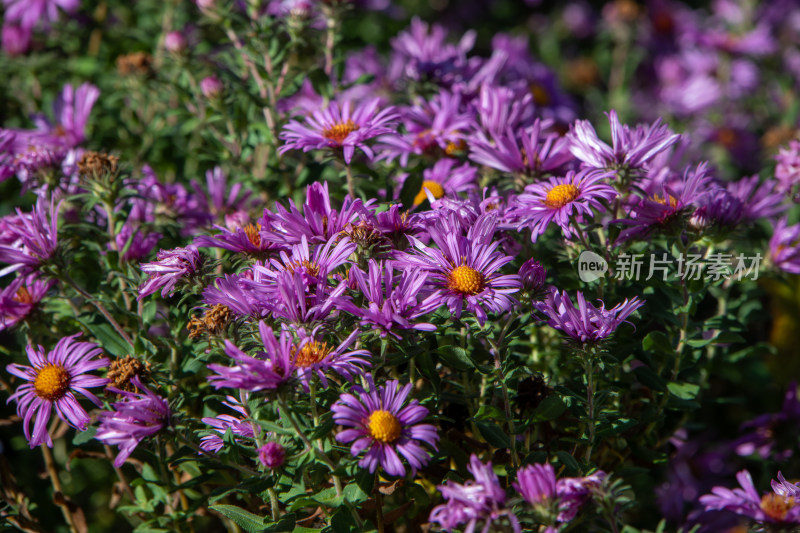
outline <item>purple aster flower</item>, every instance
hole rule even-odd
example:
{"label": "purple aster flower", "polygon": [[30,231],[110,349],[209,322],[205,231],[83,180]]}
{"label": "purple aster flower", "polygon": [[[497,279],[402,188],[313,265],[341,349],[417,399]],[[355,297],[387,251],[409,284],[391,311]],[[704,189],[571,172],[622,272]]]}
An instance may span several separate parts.
{"label": "purple aster flower", "polygon": [[769,256],[772,263],[778,268],[786,272],[793,274],[800,274],[800,223],[788,227],[786,216],[777,222],[773,235],[770,241],[770,252]]}
{"label": "purple aster flower", "polygon": [[593,218],[593,209],[604,209],[601,200],[608,202],[617,196],[615,189],[604,182],[611,174],[593,169],[584,169],[577,173],[570,171],[563,177],[550,178],[545,184],[534,184],[526,186],[523,194],[518,195],[506,216],[508,223],[520,229],[527,227],[531,228],[531,238],[533,242],[544,233],[551,222],[555,222],[562,230],[566,238],[571,238],[577,231],[572,225],[572,216],[582,221],[584,217]]}
{"label": "purple aster flower", "polygon": [[[423,181],[419,191],[415,197],[413,205],[417,206],[423,203],[426,199],[433,203],[446,196],[450,197],[455,196],[460,192],[464,192],[477,188],[477,170],[467,163],[457,166],[457,160],[447,158],[437,161],[433,166],[423,170]],[[398,193],[408,176],[404,174],[399,180]]]}
{"label": "purple aster flower", "polygon": [[612,110],[606,114],[611,125],[612,147],[599,139],[594,129],[588,121],[576,121],[568,135],[571,144],[570,150],[576,158],[582,161],[586,166],[597,169],[626,170],[641,169],[658,154],[679,141],[680,135],[671,133],[666,125],[662,125],[660,118],[650,126],[640,125],[633,129],[619,123],[616,111]]}
{"label": "purple aster flower", "polygon": [[[484,83],[481,87],[478,98],[472,102],[474,113],[480,121],[482,132],[491,137],[500,136],[507,131],[518,131],[534,124],[533,109],[534,111],[533,97],[530,92],[521,93],[508,87],[500,87]],[[549,125],[553,122],[548,120],[544,125]]]}
{"label": "purple aster flower", "polygon": [[258,454],[259,460],[267,469],[274,470],[280,467],[285,462],[285,449],[279,442],[271,441],[266,443],[258,449]]}
{"label": "purple aster flower", "polygon": [[145,233],[142,228],[138,228],[127,221],[115,236],[116,249],[122,254],[123,261],[128,262],[138,261],[147,256],[157,244],[162,235],[155,232]]}
{"label": "purple aster flower", "polygon": [[391,380],[376,389],[371,375],[367,373],[368,391],[356,386],[352,389],[356,394],[344,393],[331,407],[334,421],[338,424],[351,427],[336,434],[337,441],[347,443],[352,441],[351,454],[355,457],[366,449],[366,453],[358,465],[374,473],[379,466],[388,474],[394,476],[405,476],[406,469],[398,454],[402,455],[412,468],[412,476],[429,461],[429,456],[421,444],[427,444],[435,450],[439,437],[434,425],[421,423],[429,413],[428,409],[420,405],[417,400],[406,401],[412,388],[410,383],[400,388],[398,380]]}
{"label": "purple aster flower", "polygon": [[516,136],[510,127],[501,133],[493,134],[491,141],[481,137],[470,145],[470,160],[501,171],[540,177],[560,171],[573,157],[568,150],[568,143],[566,139],[554,133],[545,134],[542,122],[538,118],[530,128],[518,130]]}
{"label": "purple aster flower", "polygon": [[444,27],[435,24],[430,26],[430,32],[428,24],[416,17],[412,19],[409,31],[402,32],[390,42],[394,51],[390,63],[390,78],[396,80],[404,77],[413,80],[429,80],[443,82],[452,81],[453,73],[466,63],[466,53],[473,47],[476,36],[476,31],[467,31],[456,46],[447,42],[447,31]]}
{"label": "purple aster flower", "polygon": [[429,228],[430,237],[439,249],[427,246],[415,238],[411,237],[415,250],[411,253],[398,253],[398,264],[402,267],[418,267],[428,273],[428,281],[441,303],[446,304],[455,317],[460,317],[464,306],[470,312],[475,314],[480,324],[484,323],[487,317],[486,311],[500,312],[507,311],[516,302],[510,295],[518,291],[521,286],[518,274],[499,275],[500,268],[515,259],[498,251],[499,242],[491,242],[497,225],[497,216],[491,213],[479,217],[465,237],[455,217],[443,217]]}
{"label": "purple aster flower", "polygon": [[[93,343],[76,341],[80,334],[63,337],[51,352],[45,352],[42,346],[28,345],[26,349],[31,366],[10,364],[6,367],[8,372],[29,382],[19,386],[16,392],[9,398],[8,402],[15,401],[17,405],[17,415],[23,419],[24,434],[32,448],[41,444],[54,445],[46,427],[52,411],[71,426],[83,431],[87,428],[90,418],[78,402],[75,393],[79,393],[98,406],[102,405],[99,399],[86,389],[106,385],[108,380],[87,373],[108,365],[108,359],[99,356],[103,349]],[[30,426],[32,419],[34,422],[32,432]]]}
{"label": "purple aster flower", "polygon": [[370,258],[367,277],[359,268],[355,267],[350,270],[350,275],[365,298],[361,308],[349,300],[343,300],[337,307],[360,318],[362,326],[371,327],[384,338],[391,335],[399,339],[400,335],[395,330],[415,329],[421,331],[436,331],[436,326],[429,323],[415,322],[416,319],[436,309],[440,304],[439,298],[434,295],[425,296],[422,291],[427,279],[427,273],[417,268],[402,270],[399,279],[395,282],[395,268],[392,262],[379,263]]}
{"label": "purple aster flower", "polygon": [[294,149],[311,150],[329,148],[342,155],[346,164],[350,164],[355,148],[359,148],[371,160],[374,155],[371,148],[365,142],[380,135],[395,133],[394,126],[397,115],[393,107],[389,107],[378,112],[379,98],[363,103],[352,110],[353,104],[349,101],[342,104],[334,101],[324,110],[318,110],[306,119],[306,126],[292,119],[279,136],[287,142],[279,150],[279,154]]}
{"label": "purple aster flower", "polygon": [[751,519],[766,525],[775,525],[779,527],[797,527],[800,523],[800,506],[797,506],[795,497],[797,488],[786,482],[780,474],[781,484],[773,482],[773,492],[760,497],[754,485],[750,473],[746,470],[742,470],[736,476],[741,488],[730,489],[720,486],[713,487],[711,493],[701,496],[699,500],[706,510],[726,510]]}
{"label": "purple aster flower", "polygon": [[290,199],[288,210],[280,204],[276,204],[276,212],[270,215],[270,222],[272,230],[265,235],[266,238],[283,246],[289,246],[300,243],[304,234],[310,244],[326,243],[333,237],[343,232],[364,212],[365,205],[360,199],[353,199],[348,196],[344,199],[341,209],[337,211],[331,207],[330,197],[327,182],[316,182],[308,186],[306,200],[300,211]]}
{"label": "purple aster flower", "polygon": [[[301,272],[284,271],[278,274],[275,279],[275,292],[272,300],[265,302],[266,309],[276,318],[283,320],[295,326],[302,325],[312,327],[326,320],[336,308],[347,287],[346,283],[341,283],[332,290],[326,284],[310,283],[308,277]],[[254,281],[258,281],[257,277]]]}
{"label": "purple aster flower", "polygon": [[573,520],[582,506],[588,499],[591,493],[591,489],[600,485],[605,477],[605,472],[599,471],[584,478],[562,478],[557,481],[554,470],[550,464],[533,464],[520,469],[517,475],[517,483],[512,484],[528,503],[541,510],[543,514],[548,515],[560,522],[569,522]]}
{"label": "purple aster flower", "polygon": [[47,26],[58,21],[58,9],[59,7],[67,13],[71,13],[77,10],[80,4],[80,0],[3,0],[6,9],[4,15],[6,21],[11,22],[18,22],[22,27],[29,28],[33,28],[41,22],[43,26]]}
{"label": "purple aster flower", "polygon": [[578,308],[576,309],[566,291],[560,293],[556,288],[552,288],[545,300],[534,305],[537,309],[548,317],[548,324],[552,327],[561,331],[571,339],[582,344],[601,342],[611,336],[620,324],[634,311],[645,304],[637,297],[623,302],[610,309],[606,310],[602,300],[599,308],[586,301],[582,293],[577,291]]}
{"label": "purple aster flower", "polygon": [[97,87],[89,83],[84,83],[76,89],[68,84],[64,86],[61,93],[53,105],[53,122],[41,115],[34,116],[34,120],[37,129],[33,131],[17,130],[16,153],[23,153],[32,145],[47,149],[66,149],[75,148],[85,140],[85,131],[91,111],[100,93]]}
{"label": "purple aster flower", "polygon": [[797,382],[793,380],[788,387],[781,412],[761,415],[741,425],[740,430],[741,436],[733,442],[737,454],[741,456],[756,454],[765,459],[771,458],[777,461],[786,461],[791,458],[797,445],[798,440],[794,430],[800,422],[800,403],[797,396]]}
{"label": "purple aster flower", "polygon": [[259,331],[265,351],[259,351],[256,357],[249,356],[228,340],[225,341],[225,353],[238,363],[232,367],[215,364],[211,364],[207,367],[217,374],[208,377],[208,381],[217,389],[225,387],[250,391],[274,390],[291,379],[295,369],[292,350],[294,346],[291,336],[286,330],[281,331],[280,337],[277,341],[272,330],[263,321],[259,321]]}
{"label": "purple aster flower", "polygon": [[191,182],[194,189],[206,193],[199,196],[200,208],[208,212],[218,220],[222,219],[225,215],[241,211],[246,211],[250,202],[251,191],[242,191],[243,184],[235,182],[229,189],[227,177],[219,166],[205,172],[207,188],[204,190],[195,179]]}
{"label": "purple aster flower", "polygon": [[299,341],[296,346],[292,348],[293,362],[299,379],[307,390],[314,375],[318,376],[323,386],[328,387],[326,372],[332,371],[350,381],[359,375],[363,374],[363,366],[371,366],[370,362],[364,357],[372,356],[368,350],[359,350],[347,351],[361,332],[356,329],[337,346],[318,339],[319,326],[309,334],[301,327],[297,332]]}
{"label": "purple aster flower", "polygon": [[161,250],[157,255],[157,261],[140,265],[140,269],[150,276],[139,288],[139,293],[137,301],[161,289],[161,296],[165,297],[173,293],[178,282],[197,273],[202,265],[202,259],[196,246],[188,245],[187,247],[168,250]]}
{"label": "purple aster flower", "polygon": [[276,245],[268,239],[269,212],[265,209],[264,216],[254,224],[247,220],[247,224],[241,224],[241,220],[234,221],[233,230],[214,224],[215,229],[220,230],[218,234],[208,236],[204,235],[195,238],[194,245],[202,247],[222,248],[233,252],[256,255],[261,255],[265,252],[276,249]]}
{"label": "purple aster flower", "polygon": [[702,193],[708,190],[712,181],[709,175],[706,163],[701,163],[693,170],[687,168],[681,180],[671,185],[660,185],[660,191],[640,200],[629,209],[628,218],[617,221],[630,227],[623,230],[618,237],[616,242],[620,243],[633,238],[643,238],[657,230],[666,231],[673,227],[675,223],[681,220],[681,216],[688,213],[691,205],[697,203]]}
{"label": "purple aster flower", "polygon": [[224,446],[223,437],[229,429],[233,435],[235,441],[239,437],[250,439],[254,439],[255,435],[253,425],[247,420],[249,416],[243,404],[235,398],[231,396],[226,396],[227,401],[221,402],[226,406],[241,414],[242,418],[226,414],[222,414],[215,417],[206,417],[202,419],[205,424],[212,427],[212,433],[201,438],[200,447],[203,450],[214,453],[218,453]]}
{"label": "purple aster flower", "polygon": [[464,531],[473,532],[483,523],[482,533],[487,533],[492,530],[492,523],[501,521],[505,516],[515,533],[522,532],[518,519],[510,510],[505,508],[506,494],[493,470],[492,463],[483,464],[476,455],[472,454],[467,468],[474,478],[463,484],[454,483],[449,480],[438,488],[447,503],[437,506],[432,510],[429,518],[431,522],[437,523],[447,532],[466,524]]}
{"label": "purple aster flower", "polygon": [[9,234],[6,241],[10,244],[0,244],[0,261],[11,264],[0,271],[0,276],[19,270],[25,272],[34,270],[51,259],[56,251],[58,242],[57,235],[58,213],[62,202],[56,203],[51,199],[49,209],[44,199],[40,197],[30,214],[26,214],[17,209],[16,223],[6,226]]}
{"label": "purple aster flower", "polygon": [[253,267],[254,280],[250,282],[244,282],[257,298],[273,298],[277,290],[276,282],[279,275],[284,272],[299,273],[304,277],[309,286],[320,284],[327,285],[329,276],[340,266],[347,263],[349,257],[358,247],[347,237],[333,236],[324,246],[317,245],[312,253],[304,234],[299,245],[292,246],[290,255],[281,250],[279,259],[270,259],[268,264],[261,265],[257,263]]}
{"label": "purple aster flower", "polygon": [[53,280],[43,280],[34,274],[18,277],[0,291],[0,331],[13,327],[31,313],[54,284]]}
{"label": "purple aster flower", "polygon": [[800,140],[791,140],[787,146],[780,148],[778,155],[775,156],[777,163],[775,170],[775,177],[778,182],[778,190],[784,193],[790,193],[796,191],[798,185],[800,185]]}
{"label": "purple aster flower", "polygon": [[162,430],[169,422],[171,412],[167,401],[146,388],[141,382],[138,376],[134,376],[130,382],[139,390],[144,392],[135,393],[108,386],[107,390],[123,397],[122,401],[111,404],[113,410],[100,413],[98,417],[99,425],[95,438],[109,445],[115,445],[119,447],[119,452],[113,463],[116,468],[120,468],[135,449],[145,438],[154,435]]}
{"label": "purple aster flower", "polygon": [[401,165],[407,167],[409,154],[434,156],[438,158],[453,154],[464,148],[464,140],[473,123],[472,116],[461,109],[461,97],[443,90],[430,101],[419,100],[412,108],[401,108],[406,134],[381,136],[381,158],[391,161],[399,156]]}
{"label": "purple aster flower", "polygon": [[2,48],[8,56],[15,56],[23,54],[28,51],[31,42],[32,30],[23,26],[12,23],[6,20],[2,27]]}
{"label": "purple aster flower", "polygon": [[214,283],[209,285],[203,292],[203,302],[209,306],[221,304],[227,307],[235,314],[240,317],[250,316],[257,317],[261,315],[261,311],[265,309],[264,305],[256,299],[254,295],[247,289],[245,283],[250,279],[243,275],[226,275],[216,279]]}

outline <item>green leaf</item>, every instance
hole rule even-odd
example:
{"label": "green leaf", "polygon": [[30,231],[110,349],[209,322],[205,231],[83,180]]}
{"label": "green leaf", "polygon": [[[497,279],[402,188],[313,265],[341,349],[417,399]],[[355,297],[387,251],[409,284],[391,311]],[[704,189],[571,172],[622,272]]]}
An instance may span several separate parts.
{"label": "green leaf", "polygon": [[532,419],[537,422],[548,421],[557,419],[565,411],[567,407],[560,396],[552,394],[548,396],[537,406],[532,415]]}
{"label": "green leaf", "polygon": [[293,514],[287,514],[278,521],[270,524],[262,530],[260,530],[266,533],[290,532],[295,531],[296,521],[296,516]]}
{"label": "green leaf", "polygon": [[121,338],[113,328],[107,323],[99,324],[85,324],[92,334],[97,338],[101,345],[105,350],[118,357],[123,357],[129,354],[133,351],[133,347]]}
{"label": "green leaf", "polygon": [[557,452],[557,455],[562,464],[566,466],[569,475],[578,475],[580,472],[580,467],[576,459],[566,451],[562,450]]}
{"label": "green leaf", "polygon": [[[267,530],[263,518],[237,506],[222,504],[217,505],[210,505],[209,508],[220,513],[234,522],[245,530],[251,533],[261,533]],[[281,529],[272,531],[291,531],[291,528],[287,530]]]}
{"label": "green leaf", "polygon": [[488,443],[497,448],[506,449],[510,448],[510,440],[508,435],[498,426],[492,423],[480,421],[476,421],[476,424],[480,433]]}
{"label": "green leaf", "polygon": [[454,369],[464,371],[475,367],[474,362],[469,357],[464,349],[456,346],[449,345],[447,346],[442,346],[437,350],[443,363]]}
{"label": "green leaf", "polygon": [[91,425],[86,431],[78,432],[73,439],[72,444],[78,446],[90,441],[93,439],[97,431],[97,427]]}
{"label": "green leaf", "polygon": [[642,346],[645,352],[672,353],[672,347],[666,335],[663,332],[655,331],[648,334],[642,341]]}
{"label": "green leaf", "polygon": [[677,382],[671,382],[667,384],[668,390],[675,396],[683,400],[691,400],[696,397],[700,389],[699,385],[685,382],[681,383]]}

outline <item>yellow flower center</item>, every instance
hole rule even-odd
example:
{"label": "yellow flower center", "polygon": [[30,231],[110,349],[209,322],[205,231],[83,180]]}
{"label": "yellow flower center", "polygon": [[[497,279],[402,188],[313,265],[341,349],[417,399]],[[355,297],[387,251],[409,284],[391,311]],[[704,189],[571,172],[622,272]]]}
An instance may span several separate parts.
{"label": "yellow flower center", "polygon": [[777,521],[782,521],[790,510],[795,506],[795,500],[793,497],[785,498],[784,497],[774,493],[770,493],[763,496],[761,500],[760,506],[766,515]]}
{"label": "yellow flower center", "polygon": [[299,367],[308,367],[319,363],[325,359],[331,351],[331,348],[324,342],[312,341],[307,343],[297,352],[293,349],[295,356],[295,365]]}
{"label": "yellow flower center", "polygon": [[368,427],[371,436],[376,440],[387,444],[391,444],[399,438],[401,433],[401,426],[400,422],[394,415],[387,411],[383,410],[377,410],[372,413],[369,418]]}
{"label": "yellow flower center", "polygon": [[29,291],[24,287],[20,287],[13,298],[13,300],[23,304],[29,304],[29,305],[33,303],[33,298]]}
{"label": "yellow flower center", "polygon": [[249,241],[256,247],[260,247],[261,241],[260,232],[261,228],[261,224],[256,225],[252,224],[247,224],[243,229]]}
{"label": "yellow flower center", "polygon": [[477,270],[465,265],[461,265],[452,270],[448,276],[448,288],[452,291],[467,295],[475,295],[483,291],[485,284],[485,276]]}
{"label": "yellow flower center", "polygon": [[438,182],[430,180],[425,180],[422,185],[419,192],[414,199],[414,206],[420,205],[428,198],[424,190],[428,190],[435,199],[439,199],[443,197],[445,193],[442,185]]}
{"label": "yellow flower center", "polygon": [[63,366],[50,363],[40,368],[39,367],[34,383],[34,389],[36,393],[41,399],[49,401],[55,401],[63,397],[69,389],[71,378],[70,374]]}
{"label": "yellow flower center", "polygon": [[552,188],[548,193],[543,203],[548,207],[554,209],[558,209],[563,207],[576,199],[580,193],[578,187],[572,184],[559,184]]}
{"label": "yellow flower center", "polygon": [[359,129],[359,126],[349,119],[346,123],[337,123],[328,128],[323,131],[323,136],[339,144],[341,144],[350,133]]}

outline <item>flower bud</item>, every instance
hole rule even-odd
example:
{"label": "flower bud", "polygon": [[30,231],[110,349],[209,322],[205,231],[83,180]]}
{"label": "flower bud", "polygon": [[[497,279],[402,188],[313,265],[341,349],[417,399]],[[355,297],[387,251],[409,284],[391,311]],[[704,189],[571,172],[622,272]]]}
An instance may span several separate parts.
{"label": "flower bud", "polygon": [[209,99],[213,99],[219,97],[222,92],[223,88],[222,82],[214,76],[210,76],[203,79],[200,84],[201,90],[204,96]]}
{"label": "flower bud", "polygon": [[539,262],[532,258],[523,263],[519,270],[519,273],[524,289],[533,293],[540,291],[544,288],[546,281],[546,271],[543,266]]}
{"label": "flower bud", "polygon": [[31,39],[31,29],[13,25],[6,23],[2,29],[2,47],[8,56],[15,56],[25,53],[29,47]]}
{"label": "flower bud", "polygon": [[179,31],[172,31],[165,36],[164,43],[165,49],[169,52],[175,54],[179,54],[185,51],[187,47],[187,42],[185,36]]}
{"label": "flower bud", "polygon": [[285,457],[285,449],[280,443],[272,441],[262,446],[258,451],[260,462],[266,467],[273,470],[279,467],[284,463]]}

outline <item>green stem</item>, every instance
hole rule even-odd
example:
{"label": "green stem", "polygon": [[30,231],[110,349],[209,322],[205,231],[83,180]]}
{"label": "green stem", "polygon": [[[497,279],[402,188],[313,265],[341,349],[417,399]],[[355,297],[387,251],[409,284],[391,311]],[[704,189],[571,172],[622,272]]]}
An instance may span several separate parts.
{"label": "green stem", "polygon": [[108,321],[126,342],[133,348],[133,342],[131,338],[103,305],[95,299],[75,282],[66,272],[62,272],[61,275],[62,279],[72,287],[77,292],[94,306]]}
{"label": "green stem", "polygon": [[375,488],[376,510],[376,525],[378,533],[384,533],[383,504],[383,500],[382,495],[380,491],[380,481],[378,475],[376,471],[375,480]]}

